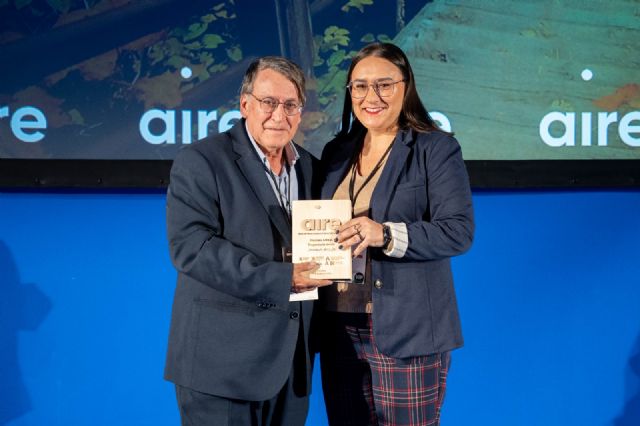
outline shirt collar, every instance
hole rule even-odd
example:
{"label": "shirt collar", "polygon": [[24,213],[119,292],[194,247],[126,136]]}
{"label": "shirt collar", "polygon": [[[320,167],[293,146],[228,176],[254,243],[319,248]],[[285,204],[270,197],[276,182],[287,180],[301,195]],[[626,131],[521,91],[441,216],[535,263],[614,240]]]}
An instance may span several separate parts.
{"label": "shirt collar", "polygon": [[[293,168],[300,156],[298,151],[292,141],[289,141],[287,145],[286,144],[284,148],[285,160],[290,168]],[[252,136],[245,121],[245,128],[248,136],[254,148],[262,162],[270,169],[270,166],[265,154],[264,153]]]}

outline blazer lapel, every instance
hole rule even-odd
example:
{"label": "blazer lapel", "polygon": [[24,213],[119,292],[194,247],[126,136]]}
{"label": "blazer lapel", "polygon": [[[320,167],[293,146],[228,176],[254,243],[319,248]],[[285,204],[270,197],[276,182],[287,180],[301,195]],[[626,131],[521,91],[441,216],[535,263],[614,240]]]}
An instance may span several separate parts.
{"label": "blazer lapel", "polygon": [[339,147],[337,151],[333,156],[336,160],[329,163],[326,171],[326,178],[322,187],[321,196],[322,199],[331,199],[335,191],[347,172],[352,163],[352,158],[356,149],[357,150],[359,138],[354,138],[343,142]]}
{"label": "blazer lapel", "polygon": [[279,232],[282,238],[282,244],[287,247],[291,246],[291,228],[286,217],[266,176],[265,171],[246,133],[244,119],[238,122],[231,130],[234,150],[238,156],[236,163],[253,191],[260,202],[261,206],[265,209],[273,224]]}
{"label": "blazer lapel", "polygon": [[411,151],[411,145],[413,142],[413,130],[400,131],[397,135],[387,161],[383,169],[377,184],[373,191],[370,204],[371,208],[371,218],[380,223],[384,221],[387,215],[385,214],[391,200],[391,196],[396,186],[401,173],[406,163],[408,155]]}

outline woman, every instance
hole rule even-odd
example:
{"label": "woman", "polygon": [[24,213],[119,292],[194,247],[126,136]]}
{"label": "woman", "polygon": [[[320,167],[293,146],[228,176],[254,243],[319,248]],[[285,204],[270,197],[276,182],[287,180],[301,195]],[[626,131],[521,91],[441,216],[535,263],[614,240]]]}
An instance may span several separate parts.
{"label": "woman", "polygon": [[330,425],[438,425],[451,351],[463,345],[449,258],[467,251],[472,241],[474,227],[470,188],[459,145],[452,135],[439,129],[429,115],[418,96],[413,73],[405,54],[396,45],[375,43],[365,47],[354,57],[348,72],[341,133],[325,147],[322,157],[325,174],[322,198],[351,199],[354,217],[339,228],[336,241],[345,248],[353,249],[354,277],[353,282],[324,288],[320,302],[325,311],[322,330],[321,367],[325,402]]}

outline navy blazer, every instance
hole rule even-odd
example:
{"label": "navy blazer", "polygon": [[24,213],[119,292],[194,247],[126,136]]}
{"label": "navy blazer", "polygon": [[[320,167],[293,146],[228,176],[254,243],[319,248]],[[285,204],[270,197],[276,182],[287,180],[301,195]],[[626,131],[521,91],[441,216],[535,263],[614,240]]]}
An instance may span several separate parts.
{"label": "navy blazer", "polygon": [[[281,262],[283,246],[291,247],[291,229],[265,174],[265,169],[247,135],[244,120],[240,120],[231,130],[182,149],[173,162],[167,196],[167,229],[171,259],[178,272],[172,315],[165,373],[165,378],[177,384],[202,392],[229,398],[258,401],[270,399],[282,388],[290,373],[301,322],[307,339],[313,302],[288,302],[292,278],[292,264]],[[299,185],[299,199],[311,197],[312,156],[298,146],[300,157],[295,166]],[[311,369],[308,350],[304,351],[306,366],[300,370],[308,395]]]}
{"label": "navy blazer", "polygon": [[[473,213],[470,187],[459,144],[452,136],[442,132],[419,133],[412,130],[398,131],[385,166],[373,192],[370,204],[370,218],[377,222],[402,222],[406,224],[409,238],[407,251],[401,259],[385,256],[380,249],[371,249],[372,292],[373,310],[372,316],[374,336],[379,349],[388,356],[399,358],[424,355],[446,351],[462,346],[463,341],[449,258],[467,251],[471,244],[474,231]],[[322,188],[322,198],[330,200],[339,184],[349,171],[352,159],[362,140],[361,135],[348,140],[336,139],[325,146],[322,157],[325,178]]]}

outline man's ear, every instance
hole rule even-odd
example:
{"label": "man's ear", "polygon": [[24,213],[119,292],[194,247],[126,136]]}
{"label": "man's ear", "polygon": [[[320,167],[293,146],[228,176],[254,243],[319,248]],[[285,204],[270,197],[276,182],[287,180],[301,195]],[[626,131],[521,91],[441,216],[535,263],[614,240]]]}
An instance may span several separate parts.
{"label": "man's ear", "polygon": [[242,117],[246,119],[248,111],[247,110],[247,105],[249,98],[247,94],[242,94],[240,98],[240,110]]}

